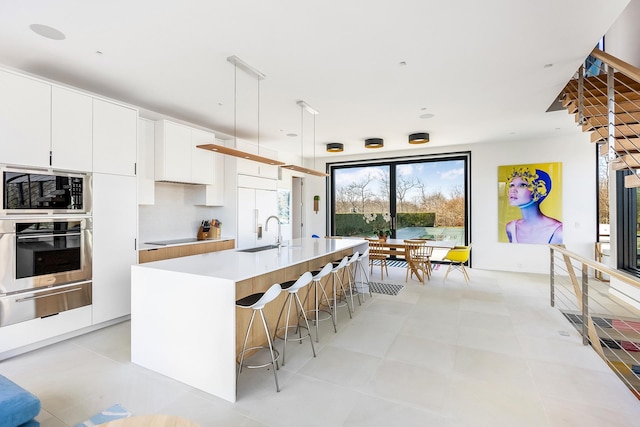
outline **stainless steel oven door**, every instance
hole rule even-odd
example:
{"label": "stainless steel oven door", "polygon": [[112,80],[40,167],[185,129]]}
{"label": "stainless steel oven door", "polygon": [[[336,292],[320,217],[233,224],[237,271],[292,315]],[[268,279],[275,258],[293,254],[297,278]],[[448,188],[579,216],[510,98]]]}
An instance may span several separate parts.
{"label": "stainless steel oven door", "polygon": [[91,218],[56,218],[45,219],[40,218],[30,219],[0,219],[0,253],[6,254],[0,262],[0,296],[13,293],[77,282],[92,280],[92,239]]}
{"label": "stainless steel oven door", "polygon": [[50,316],[65,311],[89,305],[92,303],[92,286],[91,282],[83,282],[66,285],[58,286],[42,290],[18,293],[2,297],[0,297],[0,327],[38,318]]}

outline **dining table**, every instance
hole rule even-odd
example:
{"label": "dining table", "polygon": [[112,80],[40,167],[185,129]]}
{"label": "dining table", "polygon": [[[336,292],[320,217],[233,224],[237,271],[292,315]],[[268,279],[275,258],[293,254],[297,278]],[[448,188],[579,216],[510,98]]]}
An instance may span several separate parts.
{"label": "dining table", "polygon": [[[385,255],[405,258],[405,239],[389,238],[381,242],[383,248],[382,251]],[[424,244],[433,248],[450,249],[456,246],[458,243],[451,240],[433,240],[419,239],[423,240]],[[413,273],[415,274],[419,281],[424,283],[424,279],[416,268],[410,265],[408,267],[412,269]]]}

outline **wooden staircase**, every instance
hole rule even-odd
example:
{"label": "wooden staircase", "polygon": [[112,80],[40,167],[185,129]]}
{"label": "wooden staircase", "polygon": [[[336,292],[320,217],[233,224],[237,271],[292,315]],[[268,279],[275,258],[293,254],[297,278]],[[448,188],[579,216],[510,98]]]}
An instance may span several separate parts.
{"label": "wooden staircase", "polygon": [[597,67],[594,73],[593,60],[589,69],[582,66],[576,75],[565,87],[560,96],[562,105],[570,114],[574,114],[576,123],[580,125],[583,131],[591,133],[591,142],[601,144],[601,154],[607,153],[613,170],[630,170],[629,174],[625,177],[625,188],[640,187],[640,128],[640,69],[616,58],[598,49],[594,49],[591,55],[596,64],[606,64],[606,71],[604,66]]}

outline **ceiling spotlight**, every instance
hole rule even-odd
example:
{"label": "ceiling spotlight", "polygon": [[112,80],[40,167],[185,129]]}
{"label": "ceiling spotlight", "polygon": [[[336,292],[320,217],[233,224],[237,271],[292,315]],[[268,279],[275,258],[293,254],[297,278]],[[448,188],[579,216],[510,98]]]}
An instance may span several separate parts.
{"label": "ceiling spotlight", "polygon": [[343,152],[344,150],[344,145],[341,143],[327,143],[326,146],[326,151],[329,152]]}
{"label": "ceiling spotlight", "polygon": [[32,31],[41,36],[47,38],[54,40],[63,40],[66,38],[65,34],[55,28],[40,24],[31,24],[29,27]]}
{"label": "ceiling spotlight", "polygon": [[423,114],[419,116],[419,118],[426,119],[428,119],[434,117],[434,114],[430,113],[425,113],[427,114]]}
{"label": "ceiling spotlight", "polygon": [[381,138],[370,138],[365,140],[365,148],[379,148],[383,147],[384,143],[383,139]]}
{"label": "ceiling spotlight", "polygon": [[416,133],[410,134],[408,140],[409,144],[419,144],[428,143],[429,141],[429,135],[430,134],[422,132],[424,133]]}

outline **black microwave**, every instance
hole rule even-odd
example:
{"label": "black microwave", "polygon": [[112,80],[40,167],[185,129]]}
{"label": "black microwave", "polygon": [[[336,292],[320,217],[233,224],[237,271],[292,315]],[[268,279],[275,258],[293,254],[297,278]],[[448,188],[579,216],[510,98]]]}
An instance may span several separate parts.
{"label": "black microwave", "polygon": [[57,213],[79,213],[83,214],[91,212],[91,182],[89,174],[48,171],[36,171],[5,168],[1,169],[2,177],[2,214]]}

